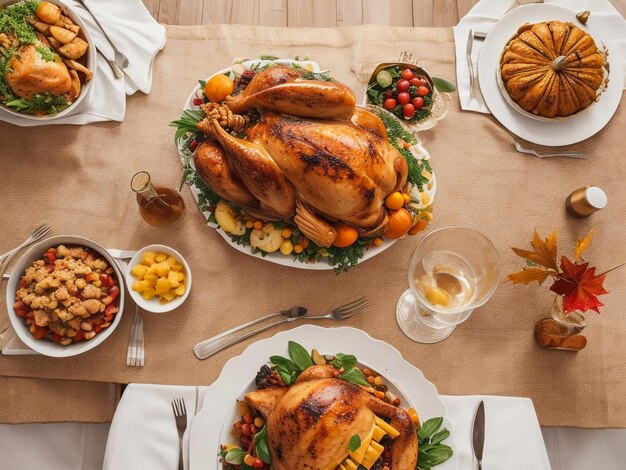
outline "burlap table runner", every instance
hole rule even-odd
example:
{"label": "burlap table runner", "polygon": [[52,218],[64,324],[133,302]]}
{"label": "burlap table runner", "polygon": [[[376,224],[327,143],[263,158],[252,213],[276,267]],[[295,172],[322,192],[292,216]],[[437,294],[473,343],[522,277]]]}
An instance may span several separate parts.
{"label": "burlap table runner", "polygon": [[17,424],[34,422],[88,422],[95,423],[111,421],[120,395],[120,386],[101,382],[57,380],[16,377],[0,377],[0,388],[2,392],[2,397],[0,409],[0,423],[9,424]]}
{"label": "burlap table runner", "polygon": [[[216,232],[206,227],[188,189],[182,190],[188,209],[181,227],[154,229],[141,220],[129,183],[134,172],[148,169],[157,183],[175,186],[180,178],[180,164],[173,143],[174,130],[169,127],[196,81],[231,63],[231,58],[265,55],[310,57],[360,94],[364,90],[349,68],[355,63],[394,60],[402,49],[413,51],[432,74],[451,79],[455,76],[452,32],[448,29],[405,29],[369,26],[341,29],[279,29],[236,26],[168,27],[168,45],[156,61],[152,94],[129,98],[126,122],[24,129],[0,123],[3,248],[19,243],[33,226],[45,221],[53,224],[55,233],[79,234],[111,247],[133,249],[152,243],[165,243],[182,252],[193,270],[194,285],[186,305],[171,314],[145,316],[146,365],[143,369],[124,366],[131,316],[127,313],[116,333],[97,349],[75,358],[55,359],[32,356],[0,358],[0,375],[126,383],[211,384],[227,359],[241,352],[249,342],[274,334],[278,328],[231,348],[204,362],[196,359],[191,349],[196,342],[262,314],[293,305],[305,305],[312,311],[324,311],[360,294],[369,296],[370,309],[345,322],[393,345],[445,394],[490,394],[532,397],[542,425],[590,427],[626,427],[626,319],[623,314],[625,270],[611,273],[605,285],[610,291],[601,315],[589,314],[588,347],[579,353],[544,350],[535,344],[532,333],[535,322],[548,314],[553,298],[547,289],[502,283],[490,302],[479,310],[448,339],[436,345],[419,345],[406,338],[395,324],[395,302],[406,287],[407,260],[419,237],[402,240],[379,256],[342,275],[282,267],[241,254],[227,245]],[[511,136],[490,116],[460,112],[455,94],[449,116],[434,129],[420,135],[436,169],[439,186],[433,228],[461,223],[480,229],[492,239],[502,256],[504,274],[521,265],[508,246],[526,246],[536,226],[544,234],[556,226],[564,249],[594,223],[598,233],[589,256],[603,271],[626,259],[626,229],[622,223],[626,197],[623,190],[626,164],[622,132],[626,124],[626,111],[622,105],[608,127],[578,147],[590,152],[590,160],[540,159],[514,152]],[[609,197],[608,207],[587,221],[566,218],[562,203],[571,190],[591,183],[604,187]],[[16,411],[8,410],[5,419],[16,420]],[[0,317],[0,328],[8,324],[5,311]]]}

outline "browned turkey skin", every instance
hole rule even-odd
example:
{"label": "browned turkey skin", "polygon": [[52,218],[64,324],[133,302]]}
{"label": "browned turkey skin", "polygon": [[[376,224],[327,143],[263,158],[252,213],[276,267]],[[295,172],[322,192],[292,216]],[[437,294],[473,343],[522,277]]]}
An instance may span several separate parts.
{"label": "browned turkey skin", "polygon": [[[266,218],[288,220],[294,217],[297,206],[309,210],[305,225],[299,227],[305,235],[322,246],[330,246],[334,235],[328,236],[328,224],[323,219],[352,226],[363,235],[385,226],[387,213],[383,202],[389,194],[404,187],[407,181],[408,167],[404,159],[389,142],[385,127],[380,119],[367,111],[355,108],[354,94],[345,86],[337,82],[302,80],[300,71],[284,66],[274,66],[257,73],[241,94],[225,101],[230,110],[237,113],[257,109],[256,117],[243,129],[246,140],[235,137],[220,127],[216,120],[206,119],[197,127],[215,140],[210,143],[203,143],[196,157],[196,165],[204,182],[219,196],[244,208],[251,208]],[[216,148],[216,141],[223,152]]]}
{"label": "browned turkey skin", "polygon": [[314,366],[305,370],[292,387],[269,388],[248,393],[245,397],[246,402],[261,413],[267,420],[268,442],[274,470],[292,470],[296,469],[323,470],[333,468],[347,456],[349,441],[356,433],[363,437],[372,429],[375,415],[389,419],[391,425],[401,433],[392,444],[392,470],[413,470],[416,464],[418,447],[415,429],[408,412],[381,401],[352,383],[336,378],[337,371],[331,366]]}

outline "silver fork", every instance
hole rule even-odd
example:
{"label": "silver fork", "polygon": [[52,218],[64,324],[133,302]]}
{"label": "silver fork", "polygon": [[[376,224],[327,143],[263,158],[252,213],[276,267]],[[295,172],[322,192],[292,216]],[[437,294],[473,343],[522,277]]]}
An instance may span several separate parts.
{"label": "silver fork", "polygon": [[4,260],[7,256],[11,256],[13,255],[23,248],[43,238],[49,234],[51,230],[50,226],[46,224],[42,224],[33,230],[27,239],[21,244],[17,247],[12,249],[5,253],[0,256],[0,262]]}
{"label": "silver fork", "polygon": [[369,305],[365,297],[360,298],[335,308],[328,313],[323,315],[313,315],[315,316],[303,315],[282,319],[268,324],[233,338],[227,337],[228,338],[221,337],[216,339],[211,338],[200,343],[194,349],[196,356],[200,359],[205,359],[224,349],[240,342],[248,338],[282,323],[294,321],[299,319],[314,320],[327,319],[344,320],[349,318]]}
{"label": "silver fork", "polygon": [[187,415],[185,403],[183,398],[177,398],[172,401],[172,406],[176,424],[179,440],[179,453],[178,470],[184,470],[183,451],[183,436],[187,426]]}
{"label": "silver fork", "polygon": [[[129,62],[128,58],[121,52],[118,49],[109,37],[105,30],[97,18],[93,13],[87,4],[82,0],[78,0],[85,9],[87,10],[94,20],[94,21],[103,32],[104,36],[111,46],[114,52],[114,63],[122,69],[124,69],[128,66]],[[117,71],[116,74],[117,77]]]}
{"label": "silver fork", "polygon": [[127,358],[126,365],[131,366],[144,367],[144,343],[143,320],[140,307],[136,305],[136,307],[129,335],[129,342],[127,352]]}
{"label": "silver fork", "polygon": [[4,254],[0,258],[0,282],[7,267],[9,263],[12,259],[19,251],[27,246],[40,240],[48,236],[51,231],[51,227],[47,224],[43,224],[35,229],[27,239],[21,244],[17,247],[11,250]]}
{"label": "silver fork", "polygon": [[524,147],[522,145],[514,135],[515,148],[516,147],[517,152],[533,155],[540,158],[557,157],[565,157],[583,159],[588,159],[588,154],[584,152],[554,152],[540,153],[535,150]]}

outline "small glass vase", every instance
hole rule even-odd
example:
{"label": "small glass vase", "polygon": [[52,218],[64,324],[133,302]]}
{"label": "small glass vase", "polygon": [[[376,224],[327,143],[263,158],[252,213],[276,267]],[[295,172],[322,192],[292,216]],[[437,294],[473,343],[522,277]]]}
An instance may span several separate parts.
{"label": "small glass vase", "polygon": [[587,342],[586,337],[580,334],[587,325],[587,324],[582,312],[576,311],[565,314],[563,310],[563,298],[560,296],[556,296],[550,311],[551,317],[542,319],[535,325],[535,337],[538,343],[543,347],[550,349],[556,349],[574,351],[579,351],[585,347]]}

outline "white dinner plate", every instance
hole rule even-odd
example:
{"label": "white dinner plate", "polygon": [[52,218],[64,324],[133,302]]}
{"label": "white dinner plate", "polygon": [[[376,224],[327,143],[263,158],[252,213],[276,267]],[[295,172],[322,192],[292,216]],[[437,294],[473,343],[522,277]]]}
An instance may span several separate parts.
{"label": "white dinner plate", "polygon": [[360,363],[369,365],[396,386],[416,410],[422,421],[433,417],[444,416],[444,425],[452,434],[445,442],[455,451],[452,457],[442,465],[435,467],[436,470],[458,470],[458,457],[454,443],[454,433],[445,408],[434,385],[426,380],[421,371],[403,359],[399,351],[383,341],[373,339],[363,331],[351,327],[325,328],[306,324],[297,328],[279,333],[272,337],[250,345],[241,355],[231,359],[225,364],[219,377],[206,391],[201,409],[192,423],[190,433],[190,470],[221,470],[218,456],[220,444],[232,442],[228,437],[228,431],[234,422],[236,400],[242,398],[246,392],[253,389],[254,379],[260,367],[268,361],[271,355],[287,355],[287,345],[290,340],[299,343],[308,350],[315,348],[323,354],[333,354],[341,352],[355,355]]}
{"label": "white dinner plate", "polygon": [[[252,252],[252,247],[237,244],[216,224],[209,221],[210,212],[202,211],[208,226],[216,229],[217,233],[232,247],[240,252],[275,264],[307,270],[330,270],[335,269],[324,258],[314,263],[301,262],[293,257],[283,255],[279,252],[270,253]],[[322,71],[319,65],[312,61],[300,61],[289,59],[264,60],[260,59],[253,59],[241,62],[247,69],[253,66],[264,66],[271,62],[288,64],[295,63],[302,67],[307,68],[318,74]],[[381,253],[393,245],[398,240],[394,239],[383,238],[383,243],[378,246],[372,246],[365,250],[363,257],[358,262],[359,264]],[[200,87],[199,83],[193,89],[184,104],[183,110],[199,108],[192,103]],[[199,204],[200,191],[198,187],[193,184],[189,186],[196,203]],[[427,151],[421,145],[418,138],[418,144],[413,148],[425,158],[429,158]],[[207,81],[215,75],[230,73],[234,77],[230,67],[218,71],[207,78]],[[176,143],[180,158],[184,163],[183,145],[182,140]],[[429,191],[432,205],[436,190],[436,180],[433,172],[433,189]]]}
{"label": "white dinner plate", "polygon": [[621,62],[613,55],[609,44],[604,43],[609,50],[610,75],[607,89],[602,93],[598,102],[568,119],[549,121],[537,120],[523,115],[509,104],[505,98],[497,80],[501,55],[505,46],[522,24],[556,20],[573,23],[591,35],[599,48],[602,48],[603,40],[602,22],[593,21],[593,14],[586,27],[576,20],[576,13],[563,7],[547,4],[533,4],[517,7],[499,20],[486,38],[480,53],[478,68],[481,92],[489,109],[502,125],[521,138],[540,145],[553,146],[570,145],[586,139],[597,133],[609,122],[620,103],[624,82]]}

